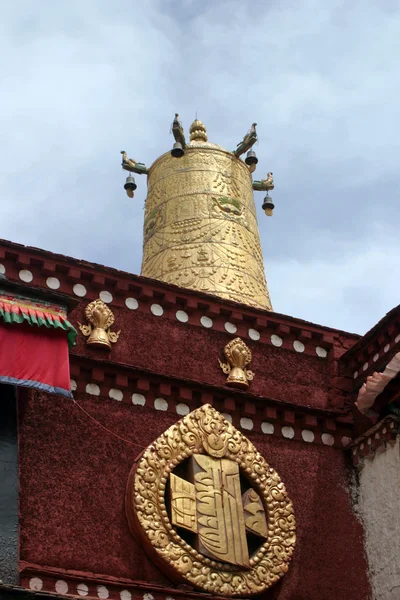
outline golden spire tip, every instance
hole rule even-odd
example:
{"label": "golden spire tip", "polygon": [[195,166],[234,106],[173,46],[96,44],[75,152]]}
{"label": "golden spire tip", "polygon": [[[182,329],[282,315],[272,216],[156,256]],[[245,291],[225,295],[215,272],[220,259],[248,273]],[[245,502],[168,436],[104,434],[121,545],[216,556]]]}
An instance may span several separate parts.
{"label": "golden spire tip", "polygon": [[207,142],[208,138],[205,125],[199,120],[196,118],[193,122],[190,127],[190,141],[202,141]]}

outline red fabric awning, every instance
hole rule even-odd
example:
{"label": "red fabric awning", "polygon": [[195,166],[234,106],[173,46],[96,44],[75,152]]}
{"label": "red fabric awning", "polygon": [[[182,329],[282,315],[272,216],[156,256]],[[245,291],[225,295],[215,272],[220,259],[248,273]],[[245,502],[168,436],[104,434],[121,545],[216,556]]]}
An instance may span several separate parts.
{"label": "red fabric awning", "polygon": [[66,318],[66,308],[54,304],[17,295],[0,289],[0,383],[16,385],[38,389],[52,393],[59,394],[73,398],[70,390],[69,345],[75,344],[76,331]]}
{"label": "red fabric awning", "polygon": [[51,332],[27,325],[15,326],[0,324],[0,382],[34,388],[53,393],[71,397],[70,386],[69,352],[65,333],[58,331]]}

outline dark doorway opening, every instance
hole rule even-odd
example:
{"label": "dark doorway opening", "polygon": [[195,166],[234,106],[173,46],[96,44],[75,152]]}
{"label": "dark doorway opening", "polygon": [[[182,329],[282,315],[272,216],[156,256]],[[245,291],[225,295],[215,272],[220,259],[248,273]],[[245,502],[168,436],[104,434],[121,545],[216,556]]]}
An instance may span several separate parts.
{"label": "dark doorway opening", "polygon": [[16,387],[8,385],[0,385],[0,580],[9,584],[18,584],[18,445],[17,424]]}

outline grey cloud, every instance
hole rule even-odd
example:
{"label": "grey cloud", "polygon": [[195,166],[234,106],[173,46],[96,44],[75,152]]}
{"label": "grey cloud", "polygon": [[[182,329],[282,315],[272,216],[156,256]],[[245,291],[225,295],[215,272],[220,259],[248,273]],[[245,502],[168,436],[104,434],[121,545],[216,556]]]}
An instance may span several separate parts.
{"label": "grey cloud", "polygon": [[138,175],[138,189],[132,202],[124,195],[119,150],[149,164],[173,143],[168,129],[175,110],[179,112],[187,129],[196,111],[207,126],[210,140],[232,149],[253,120],[257,120],[260,142],[256,149],[259,159],[257,176],[273,170],[277,187],[273,194],[276,210],[273,219],[266,219],[261,210],[262,194],[256,196],[267,277],[275,310],[341,328],[363,332],[399,301],[399,288],[393,271],[400,248],[395,229],[398,218],[397,175],[400,151],[397,99],[399,94],[400,10],[395,2],[321,2],[314,0],[271,2],[151,0],[141,3],[95,1],[58,3],[43,0],[39,5],[21,1],[4,5],[0,41],[2,91],[0,100],[2,237],[136,272],[140,271],[145,180]]}

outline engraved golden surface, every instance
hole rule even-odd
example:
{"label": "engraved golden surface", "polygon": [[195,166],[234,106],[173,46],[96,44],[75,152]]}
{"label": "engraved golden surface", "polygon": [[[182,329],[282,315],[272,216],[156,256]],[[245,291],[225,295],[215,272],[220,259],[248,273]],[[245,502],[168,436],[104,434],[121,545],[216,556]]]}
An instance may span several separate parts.
{"label": "engraved golden surface", "polygon": [[196,548],[202,555],[225,562],[244,567],[249,567],[249,558],[241,493],[239,467],[237,463],[226,459],[217,459],[203,454],[194,454],[190,460],[190,464],[194,485],[198,536],[196,540]]}
{"label": "engraved golden surface", "polygon": [[145,211],[143,260],[140,274],[184,287],[199,290],[224,298],[266,309],[272,310],[265,277],[253,193],[251,174],[247,165],[233,154],[207,141],[206,127],[197,119],[190,128],[191,140],[186,146],[184,157],[175,158],[169,153],[163,155],[150,167],[148,174],[148,192]]}
{"label": "engraved golden surface", "polygon": [[252,361],[252,354],[249,348],[241,338],[237,337],[226,344],[224,349],[224,353],[228,361],[226,364],[219,360],[220,367],[227,376],[226,384],[232,387],[247,388],[249,384],[249,381],[253,380],[255,374],[250,370],[247,369],[247,365]]}
{"label": "engraved golden surface", "polygon": [[194,411],[172,426],[145,450],[132,470],[127,489],[126,505],[128,521],[133,532],[143,544],[145,549],[168,575],[178,581],[185,581],[211,594],[230,596],[247,596],[259,593],[273,585],[287,571],[296,540],[293,506],[279,477],[248,439],[208,404]]}
{"label": "engraved golden surface", "polygon": [[178,477],[174,474],[171,474],[170,479],[170,496],[171,518],[173,525],[187,529],[197,534],[196,504],[195,487],[193,484]]}
{"label": "engraved golden surface", "polygon": [[243,496],[243,505],[245,517],[245,527],[253,533],[261,537],[267,537],[268,533],[266,518],[263,505],[261,499],[254,489],[250,488]]}
{"label": "engraved golden surface", "polygon": [[83,334],[88,337],[87,344],[105,348],[111,348],[111,343],[116,343],[121,332],[111,332],[110,329],[114,322],[114,315],[110,308],[100,299],[97,299],[88,304],[85,309],[85,315],[89,323],[88,325],[84,325],[78,323],[80,329]]}

